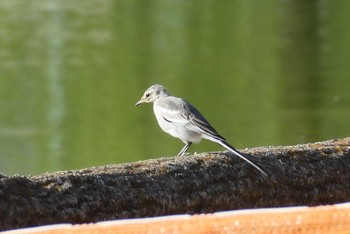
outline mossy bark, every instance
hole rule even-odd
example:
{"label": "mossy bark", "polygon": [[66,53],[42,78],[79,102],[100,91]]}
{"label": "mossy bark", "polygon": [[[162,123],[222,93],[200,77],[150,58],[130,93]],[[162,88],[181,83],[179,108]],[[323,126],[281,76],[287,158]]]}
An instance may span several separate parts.
{"label": "mossy bark", "polygon": [[250,208],[329,204],[350,201],[350,138],[309,144],[281,147],[264,147],[242,150],[244,154],[267,172],[269,176],[265,177],[258,171],[242,160],[226,152],[205,153],[197,155],[156,159],[124,164],[103,166],[73,171],[66,171],[36,176],[0,176],[0,230],[6,230],[15,228],[57,223],[85,223],[106,220],[181,214],[209,213],[217,211]]}

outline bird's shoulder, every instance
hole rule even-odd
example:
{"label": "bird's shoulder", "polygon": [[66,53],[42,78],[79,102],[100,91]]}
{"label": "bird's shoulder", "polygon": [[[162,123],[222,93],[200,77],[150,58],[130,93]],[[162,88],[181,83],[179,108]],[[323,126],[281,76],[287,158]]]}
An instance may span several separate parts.
{"label": "bird's shoulder", "polygon": [[168,96],[160,99],[157,104],[158,104],[159,108],[169,113],[178,114],[187,119],[197,118],[205,122],[207,122],[201,113],[192,105],[187,101],[184,99],[177,97],[172,96]]}
{"label": "bird's shoulder", "polygon": [[189,105],[191,105],[186,101],[184,99],[172,96],[167,96],[169,97],[165,97],[158,100],[157,105],[161,108],[173,111],[186,111],[189,109]]}

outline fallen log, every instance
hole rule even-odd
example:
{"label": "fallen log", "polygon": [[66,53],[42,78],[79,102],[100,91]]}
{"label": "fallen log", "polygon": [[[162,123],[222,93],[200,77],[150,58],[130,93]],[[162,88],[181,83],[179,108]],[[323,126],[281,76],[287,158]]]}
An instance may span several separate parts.
{"label": "fallen log", "polygon": [[265,177],[247,163],[227,152],[214,152],[180,157],[162,158],[131,163],[98,167],[72,171],[66,171],[36,176],[0,176],[0,230],[6,230],[16,228],[58,223],[86,223],[107,220],[180,214],[210,213],[218,211],[252,208],[332,204],[350,201],[350,138],[301,145],[280,147],[264,147],[242,150],[245,155],[265,170],[269,176]]}

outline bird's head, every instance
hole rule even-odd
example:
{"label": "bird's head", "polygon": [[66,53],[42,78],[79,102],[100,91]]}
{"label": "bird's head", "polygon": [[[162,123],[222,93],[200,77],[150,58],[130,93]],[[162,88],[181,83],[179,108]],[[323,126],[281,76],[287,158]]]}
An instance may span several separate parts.
{"label": "bird's head", "polygon": [[167,91],[162,85],[156,84],[154,85],[153,85],[146,90],[142,97],[135,105],[137,106],[143,103],[151,103],[155,101],[160,97],[165,96],[169,96],[168,92]]}

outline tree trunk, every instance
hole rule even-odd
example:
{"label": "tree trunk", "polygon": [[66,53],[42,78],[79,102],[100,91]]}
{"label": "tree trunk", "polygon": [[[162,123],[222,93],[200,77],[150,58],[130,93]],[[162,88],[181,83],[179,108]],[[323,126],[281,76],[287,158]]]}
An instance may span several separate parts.
{"label": "tree trunk", "polygon": [[251,160],[261,167],[269,176],[265,176],[244,161],[226,152],[205,153],[192,156],[162,158],[131,163],[90,168],[76,171],[66,171],[36,176],[0,176],[0,230],[57,223],[85,223],[106,220],[181,214],[207,213],[224,210],[251,208],[330,204],[350,201],[350,137],[344,139],[301,145],[282,147],[261,147],[241,151]]}

